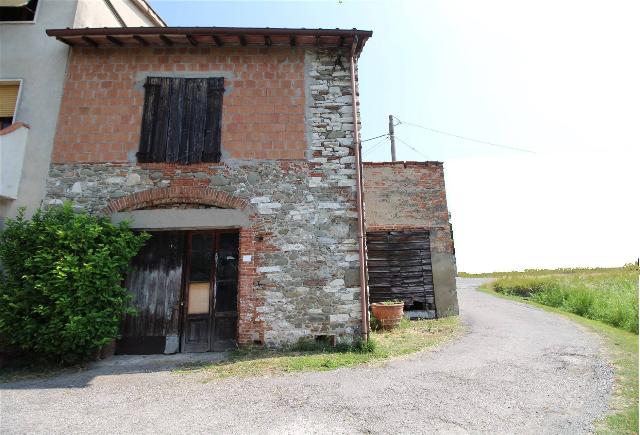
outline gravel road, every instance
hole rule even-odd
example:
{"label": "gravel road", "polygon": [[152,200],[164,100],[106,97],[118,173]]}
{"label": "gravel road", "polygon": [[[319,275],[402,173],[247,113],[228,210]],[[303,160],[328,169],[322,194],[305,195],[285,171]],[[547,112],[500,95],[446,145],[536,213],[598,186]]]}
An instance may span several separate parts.
{"label": "gravel road", "polygon": [[364,367],[317,373],[307,373],[205,382],[199,374],[177,375],[168,370],[172,363],[196,357],[117,358],[98,364],[90,370],[43,380],[25,381],[0,385],[0,433],[25,433],[309,433],[587,433],[593,430],[592,422],[606,412],[613,372],[601,356],[599,338],[566,319],[525,305],[500,299],[473,290],[482,280],[463,279],[458,282],[462,320],[471,328],[469,334],[449,345],[392,362],[382,367]]}

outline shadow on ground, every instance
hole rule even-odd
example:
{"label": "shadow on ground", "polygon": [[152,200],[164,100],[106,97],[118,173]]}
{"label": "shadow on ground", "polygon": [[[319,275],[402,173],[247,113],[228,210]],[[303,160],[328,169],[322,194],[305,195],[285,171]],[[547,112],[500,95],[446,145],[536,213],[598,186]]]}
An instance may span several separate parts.
{"label": "shadow on ground", "polygon": [[210,352],[208,353],[183,353],[171,355],[117,355],[104,360],[93,362],[83,368],[71,368],[56,370],[32,378],[27,374],[23,377],[20,372],[16,370],[16,377],[23,378],[14,381],[10,379],[12,374],[8,373],[8,380],[0,384],[0,390],[41,389],[72,388],[86,388],[96,376],[110,376],[139,373],[152,373],[170,371],[180,367],[195,367],[225,360],[229,352]]}

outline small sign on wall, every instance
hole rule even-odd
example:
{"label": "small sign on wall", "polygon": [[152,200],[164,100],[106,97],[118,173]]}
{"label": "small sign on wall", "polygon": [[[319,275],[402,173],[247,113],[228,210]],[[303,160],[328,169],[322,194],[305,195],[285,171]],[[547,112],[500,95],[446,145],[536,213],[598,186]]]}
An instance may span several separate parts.
{"label": "small sign on wall", "polygon": [[242,257],[242,261],[245,262],[251,262],[252,260],[252,256],[250,255],[243,255]]}

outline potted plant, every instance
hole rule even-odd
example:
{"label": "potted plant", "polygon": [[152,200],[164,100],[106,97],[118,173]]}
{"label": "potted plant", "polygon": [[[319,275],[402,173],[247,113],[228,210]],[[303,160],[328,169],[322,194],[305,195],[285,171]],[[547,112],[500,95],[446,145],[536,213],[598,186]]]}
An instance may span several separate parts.
{"label": "potted plant", "polygon": [[372,313],[379,322],[382,329],[387,330],[393,329],[394,327],[398,326],[403,316],[404,302],[399,300],[390,300],[371,304],[371,309]]}

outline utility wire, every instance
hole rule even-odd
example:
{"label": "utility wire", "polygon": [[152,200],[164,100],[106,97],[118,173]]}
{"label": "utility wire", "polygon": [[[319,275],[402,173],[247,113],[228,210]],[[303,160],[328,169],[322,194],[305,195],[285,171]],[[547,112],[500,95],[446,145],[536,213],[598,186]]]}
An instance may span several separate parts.
{"label": "utility wire", "polygon": [[371,147],[365,150],[363,150],[363,154],[365,154],[371,152],[376,149],[377,149],[388,141],[388,138],[386,137],[372,145]]}
{"label": "utility wire", "polygon": [[389,136],[389,133],[386,133],[370,138],[359,141],[362,142],[360,143],[370,141],[376,139],[387,136]]}
{"label": "utility wire", "polygon": [[409,144],[405,141],[396,135],[394,135],[396,140],[398,140],[406,146],[408,147],[415,152],[421,155],[427,159],[429,159],[429,157],[428,156]]}
{"label": "utility wire", "polygon": [[419,128],[436,133],[453,137],[469,141],[492,146],[497,147],[518,151],[536,154],[534,151],[523,148],[513,146],[505,145],[487,141],[475,139],[444,131],[435,129],[417,124],[403,121],[394,116],[394,119],[398,120],[398,125],[401,124],[407,125]]}

